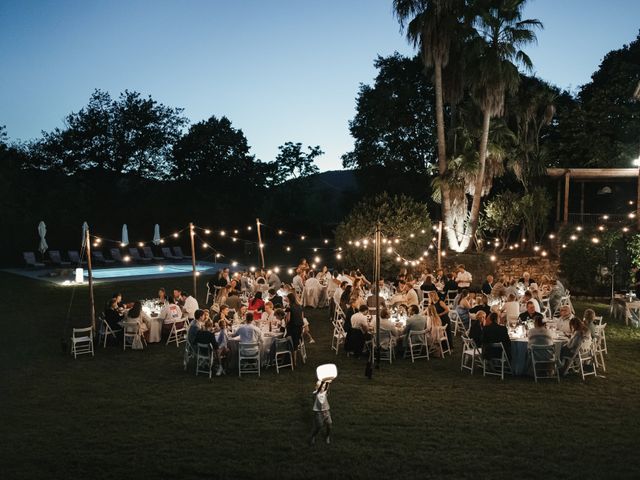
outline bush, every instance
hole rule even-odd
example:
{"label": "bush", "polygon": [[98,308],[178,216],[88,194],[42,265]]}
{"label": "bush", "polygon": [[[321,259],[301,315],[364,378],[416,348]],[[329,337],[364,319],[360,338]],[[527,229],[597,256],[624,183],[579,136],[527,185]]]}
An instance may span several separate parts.
{"label": "bush", "polygon": [[[383,239],[399,239],[399,243],[384,244],[382,249],[381,268],[382,275],[387,275],[398,269],[397,256],[409,260],[418,260],[432,243],[431,223],[426,205],[418,202],[404,195],[391,196],[385,192],[373,198],[366,199],[356,205],[344,221],[337,227],[335,236],[337,245],[342,247],[342,266],[349,269],[359,268],[368,275],[373,271],[373,239],[377,222],[380,222]],[[394,251],[391,253],[386,252],[390,247]],[[366,238],[368,245],[363,244]]]}

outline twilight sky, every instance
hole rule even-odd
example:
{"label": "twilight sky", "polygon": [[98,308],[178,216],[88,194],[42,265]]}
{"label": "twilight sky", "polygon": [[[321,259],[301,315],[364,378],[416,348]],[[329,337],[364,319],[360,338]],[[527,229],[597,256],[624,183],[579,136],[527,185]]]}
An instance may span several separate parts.
{"label": "twilight sky", "polygon": [[[266,162],[274,159],[278,146],[290,140],[320,146],[327,153],[316,162],[322,170],[341,168],[340,156],[353,147],[347,123],[353,117],[358,84],[371,82],[376,74],[372,64],[376,55],[388,55],[396,51],[410,55],[414,50],[407,44],[391,11],[391,0],[91,0],[0,0],[0,125],[6,125],[10,139],[28,140],[61,125],[64,116],[83,107],[96,87],[108,91],[115,97],[125,89],[140,91],[169,106],[184,107],[186,116],[194,122],[216,115],[225,115],[246,134],[253,153]],[[546,28],[538,34],[539,44],[528,49],[537,75],[564,88],[574,89],[587,81],[606,53],[634,40],[640,28],[640,0],[531,0],[525,16],[539,18]]]}

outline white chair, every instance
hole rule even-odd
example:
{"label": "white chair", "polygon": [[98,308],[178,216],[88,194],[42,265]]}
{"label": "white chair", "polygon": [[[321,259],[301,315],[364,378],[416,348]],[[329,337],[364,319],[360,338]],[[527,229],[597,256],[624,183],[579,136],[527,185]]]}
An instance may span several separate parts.
{"label": "white chair", "polygon": [[575,354],[571,358],[565,357],[569,362],[564,373],[567,374],[570,370],[580,374],[583,381],[589,375],[597,376],[596,363],[593,352],[593,346],[591,338],[585,338]]}
{"label": "white chair", "polygon": [[122,331],[122,329],[118,329],[114,330],[110,327],[103,315],[100,315],[99,319],[100,321],[100,328],[98,334],[98,344],[103,343],[103,348],[106,348],[107,337],[111,336],[115,339],[117,339],[116,333]]}
{"label": "white chair", "polygon": [[331,349],[336,351],[337,356],[339,351],[340,345],[344,344],[346,337],[346,333],[343,327],[343,321],[339,319],[333,322],[334,327],[331,345]]}
{"label": "white chair", "polygon": [[[535,382],[537,383],[538,379],[557,379],[558,383],[560,382],[558,363],[554,345],[534,345],[529,346],[529,351]],[[543,370],[539,370],[541,366]]]}
{"label": "white chair", "polygon": [[295,350],[296,356],[299,351],[303,364],[306,364],[307,358],[306,346],[304,340],[304,336],[303,334],[300,338],[300,342]]}
{"label": "white chair", "polygon": [[183,365],[185,372],[188,368],[188,366],[190,362],[196,355],[190,343],[189,342],[185,342],[185,348],[183,356]]}
{"label": "white chair", "polygon": [[187,320],[181,319],[173,322],[169,336],[166,341],[166,345],[168,345],[172,342],[175,342],[177,348],[182,342],[183,344],[186,340],[187,327],[188,323]]}
{"label": "white chair", "polygon": [[451,357],[451,348],[446,331],[446,326],[442,325],[435,328],[433,339],[434,345],[440,352],[443,359],[448,352]]}
{"label": "white chair", "polygon": [[493,343],[488,345],[490,348],[497,348],[501,350],[500,356],[488,359],[484,358],[487,352],[483,351],[483,360],[482,364],[483,368],[483,376],[490,375],[499,376],[503,381],[505,373],[511,374],[511,366],[505,349],[503,343]]}
{"label": "white chair", "polygon": [[124,321],[123,324],[123,351],[128,347],[132,349],[143,349],[146,342],[144,338],[140,333],[140,325],[136,322]]}
{"label": "white chair", "polygon": [[596,364],[596,366],[606,372],[606,368],[604,358],[604,356],[607,352],[605,329],[608,323],[606,323],[599,325],[595,325],[595,335],[592,341],[593,354]]}
{"label": "white chair", "polygon": [[453,330],[453,336],[457,335],[458,329],[459,329],[462,335],[467,335],[467,331],[465,328],[464,324],[460,318],[458,313],[454,310],[449,311],[449,316],[451,324],[450,326]]}
{"label": "white chair", "polygon": [[[465,335],[462,336],[463,345],[461,361],[461,371],[468,369],[472,375],[476,366],[481,366],[483,362],[482,361],[482,352],[481,348],[476,345],[474,340]],[[470,360],[470,365],[468,364]]]}
{"label": "white chair", "polygon": [[449,290],[446,292],[445,299],[446,304],[450,307],[450,308],[454,306],[455,300],[458,294],[458,290],[457,289],[455,290]]}
{"label": "white chair", "polygon": [[284,368],[291,367],[292,371],[294,369],[292,351],[291,353],[292,348],[291,341],[290,337],[275,339],[275,360],[276,370],[279,374],[279,369]]}
{"label": "white chair", "polygon": [[[389,361],[390,365],[395,357],[395,352],[396,342],[395,338],[390,331],[381,328],[380,333],[380,342],[379,346],[380,350],[380,361]],[[375,339],[375,334],[373,338]]]}
{"label": "white chair", "polygon": [[78,355],[87,354],[94,356],[93,337],[93,329],[91,326],[86,328],[73,328],[71,340],[71,352],[74,356],[74,360]]}
{"label": "white chair", "polygon": [[410,357],[413,364],[416,359],[425,358],[429,361],[429,350],[427,340],[427,330],[422,330],[420,331],[411,331],[407,338],[407,343],[404,356],[405,358]]}
{"label": "white chair", "polygon": [[256,342],[246,343],[240,342],[238,348],[238,369],[239,377],[241,377],[242,373],[257,373],[260,377],[260,367],[261,369],[260,360],[260,345]]}
{"label": "white chair", "polygon": [[212,379],[212,372],[214,360],[214,351],[212,345],[208,344],[198,343],[196,346],[196,376],[200,373],[208,374],[209,378]]}

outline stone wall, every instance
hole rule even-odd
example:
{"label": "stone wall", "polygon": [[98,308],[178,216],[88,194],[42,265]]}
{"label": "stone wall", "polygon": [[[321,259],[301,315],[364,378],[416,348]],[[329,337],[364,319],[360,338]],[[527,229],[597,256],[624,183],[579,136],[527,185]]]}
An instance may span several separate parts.
{"label": "stone wall", "polygon": [[550,279],[556,279],[559,273],[559,260],[539,257],[513,257],[499,260],[496,263],[496,273],[499,275],[506,275],[510,277],[515,277],[520,278],[526,270],[535,281],[540,282],[543,276],[547,276]]}

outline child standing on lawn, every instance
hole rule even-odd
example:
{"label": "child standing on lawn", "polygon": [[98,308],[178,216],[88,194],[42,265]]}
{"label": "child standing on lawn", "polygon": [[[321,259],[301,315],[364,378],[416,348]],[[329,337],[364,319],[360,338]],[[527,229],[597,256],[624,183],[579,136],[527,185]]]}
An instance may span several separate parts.
{"label": "child standing on lawn", "polygon": [[325,440],[327,444],[330,444],[330,438],[332,422],[330,411],[330,408],[327,397],[328,393],[329,382],[324,382],[318,381],[316,384],[316,389],[313,393],[314,397],[313,412],[314,410],[314,425],[309,442],[311,446],[315,444],[315,439],[319,432],[326,426],[326,436]]}

